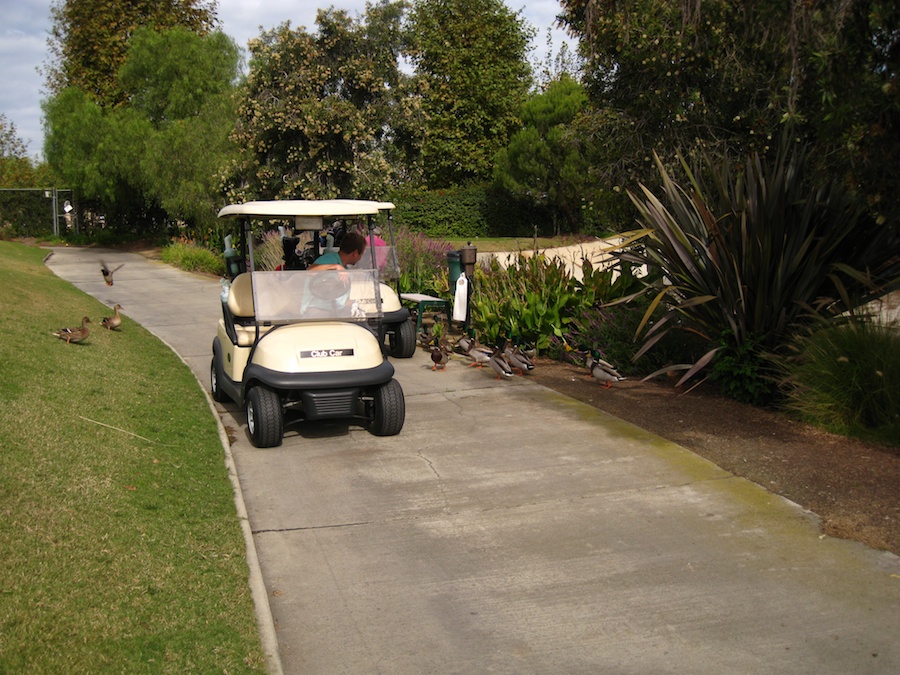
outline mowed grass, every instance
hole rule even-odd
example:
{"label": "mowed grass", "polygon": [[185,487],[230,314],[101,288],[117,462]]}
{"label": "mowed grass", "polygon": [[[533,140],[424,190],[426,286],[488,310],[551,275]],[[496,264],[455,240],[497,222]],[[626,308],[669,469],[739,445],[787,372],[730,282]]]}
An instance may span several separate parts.
{"label": "mowed grass", "polygon": [[[250,593],[244,543],[216,424],[205,396],[188,367],[158,340],[126,316],[119,332],[107,332],[98,322],[113,311],[55,276],[43,264],[45,250],[0,240],[0,317],[2,368],[0,372],[0,673],[221,673],[266,672]],[[85,343],[68,345],[50,334],[59,327],[79,325],[84,315],[91,317],[93,330]]]}
{"label": "mowed grass", "polygon": [[487,253],[527,251],[538,250],[579,244],[592,239],[591,237],[565,235],[557,237],[540,237],[536,238],[524,236],[520,237],[478,237],[465,239],[453,238],[445,240],[457,250],[471,243],[480,252]]}

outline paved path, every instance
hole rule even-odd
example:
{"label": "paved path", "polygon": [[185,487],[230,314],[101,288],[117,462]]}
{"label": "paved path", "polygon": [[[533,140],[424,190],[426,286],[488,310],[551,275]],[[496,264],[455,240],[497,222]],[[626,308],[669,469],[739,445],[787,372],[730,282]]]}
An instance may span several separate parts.
{"label": "paved path", "polygon": [[[522,378],[507,382],[453,360],[444,373],[432,372],[425,354],[393,362],[407,398],[407,423],[399,437],[375,438],[359,427],[337,422],[297,425],[289,429],[283,447],[260,451],[248,443],[244,415],[232,405],[216,407],[234,439],[231,447],[267,597],[278,640],[280,663],[286,673],[810,673],[900,673],[900,560],[893,555],[820,535],[815,518],[787,501],[667,441]],[[184,357],[205,386],[215,324],[219,316],[219,282],[168,268],[135,255],[84,249],[57,249],[47,263],[54,272],[111,306],[115,302]],[[102,284],[98,261],[101,256],[111,265],[125,262],[113,288]]]}

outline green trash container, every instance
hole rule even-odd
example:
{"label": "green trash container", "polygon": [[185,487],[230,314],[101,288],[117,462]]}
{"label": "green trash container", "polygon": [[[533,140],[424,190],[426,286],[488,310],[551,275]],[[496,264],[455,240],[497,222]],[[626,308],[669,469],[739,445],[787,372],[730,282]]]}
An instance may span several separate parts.
{"label": "green trash container", "polygon": [[462,273],[460,251],[452,251],[447,253],[447,258],[449,273],[449,285],[452,293],[455,288],[457,282]]}

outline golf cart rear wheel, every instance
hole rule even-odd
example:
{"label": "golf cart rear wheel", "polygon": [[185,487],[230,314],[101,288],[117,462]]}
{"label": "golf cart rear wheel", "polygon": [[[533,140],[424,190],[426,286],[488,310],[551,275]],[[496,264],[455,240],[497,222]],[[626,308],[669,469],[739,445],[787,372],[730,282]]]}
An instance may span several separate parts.
{"label": "golf cart rear wheel", "polygon": [[379,436],[390,436],[398,434],[402,429],[405,419],[405,399],[400,383],[392,379],[374,391],[372,419],[368,430],[374,435]]}
{"label": "golf cart rear wheel", "polygon": [[281,445],[283,437],[283,410],[280,398],[277,393],[265,386],[259,385],[251,388],[248,394],[246,408],[250,438],[254,446],[260,448],[275,447]]}
{"label": "golf cart rear wheel", "polygon": [[227,394],[222,390],[220,385],[221,379],[221,374],[217,366],[215,356],[211,360],[210,375],[210,383],[211,395],[216,402],[224,402],[228,400]]}
{"label": "golf cart rear wheel", "polygon": [[416,345],[415,324],[410,320],[406,320],[398,324],[395,324],[394,329],[389,335],[389,339],[390,355],[396,358],[411,358],[414,354],[416,350]]}

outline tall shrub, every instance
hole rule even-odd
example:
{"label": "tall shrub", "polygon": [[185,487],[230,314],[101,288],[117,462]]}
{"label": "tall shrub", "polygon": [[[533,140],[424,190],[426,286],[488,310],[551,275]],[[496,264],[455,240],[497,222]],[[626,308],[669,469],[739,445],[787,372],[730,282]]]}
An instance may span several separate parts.
{"label": "tall shrub", "polygon": [[[709,365],[734,399],[763,403],[774,390],[766,378],[765,353],[780,350],[794,330],[818,313],[833,317],[865,301],[878,292],[898,283],[897,231],[878,225],[850,201],[842,185],[811,186],[805,180],[806,149],[786,142],[771,160],[755,154],[737,167],[727,158],[704,157],[704,171],[694,171],[680,158],[690,186],[679,186],[656,157],[661,183],[660,197],[642,184],[640,194],[629,193],[646,228],[638,233],[640,245],[621,254],[624,259],[658,268],[665,280],[657,283],[643,323],[645,342],[636,359],[675,327],[693,331],[707,340],[711,348],[695,363],[672,366],[669,370],[684,370],[683,383]],[[663,317],[652,324],[648,321],[659,304],[666,308]]]}

